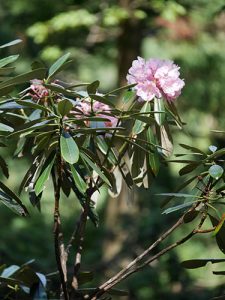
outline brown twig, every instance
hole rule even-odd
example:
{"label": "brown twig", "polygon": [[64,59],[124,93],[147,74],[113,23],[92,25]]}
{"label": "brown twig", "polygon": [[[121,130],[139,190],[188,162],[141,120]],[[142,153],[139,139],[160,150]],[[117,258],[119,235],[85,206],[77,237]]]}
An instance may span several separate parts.
{"label": "brown twig", "polygon": [[[54,240],[55,254],[58,271],[59,271],[61,284],[64,298],[64,300],[68,300],[69,298],[67,288],[67,274],[66,261],[64,245],[63,240],[63,235],[61,229],[61,222],[59,208],[60,195],[61,181],[61,158],[59,154],[57,157],[57,178],[56,180],[56,175],[53,169],[52,176],[52,177],[55,195],[54,219]],[[61,296],[62,298],[62,293]]]}

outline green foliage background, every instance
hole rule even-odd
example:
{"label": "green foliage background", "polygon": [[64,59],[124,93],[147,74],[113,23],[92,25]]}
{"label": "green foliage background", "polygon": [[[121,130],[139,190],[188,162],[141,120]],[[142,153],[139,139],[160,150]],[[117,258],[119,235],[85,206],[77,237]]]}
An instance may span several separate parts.
{"label": "green foliage background", "polygon": [[[220,135],[212,135],[211,129],[223,129],[225,124],[224,118],[225,46],[225,0],[167,0],[161,0],[79,1],[9,0],[0,2],[1,44],[17,38],[22,38],[24,42],[12,48],[10,53],[1,52],[5,54],[20,53],[21,57],[17,65],[17,72],[27,71],[32,61],[39,58],[48,65],[65,52],[70,52],[74,61],[73,66],[61,75],[61,79],[72,81],[93,81],[99,78],[103,91],[124,82],[126,73],[132,61],[138,55],[148,58],[153,57],[171,59],[181,66],[181,72],[186,84],[182,95],[177,102],[180,113],[187,125],[185,132],[174,132],[175,153],[182,152],[177,143],[193,144],[205,150],[211,144],[224,147],[224,142]],[[157,180],[153,184],[149,192],[143,190],[135,191],[133,207],[128,209],[124,199],[109,199],[104,190],[100,199],[99,208],[101,219],[100,226],[97,230],[90,224],[85,246],[86,251],[85,264],[87,268],[94,268],[96,274],[95,281],[99,282],[99,274],[108,276],[152,241],[178,217],[176,213],[167,216],[161,215],[160,198],[153,195],[158,192],[172,192],[182,178],[178,178],[177,172],[178,168],[171,165],[162,169]],[[223,277],[211,275],[210,266],[202,270],[186,271],[179,265],[182,260],[191,258],[222,257],[222,253],[213,247],[213,237],[208,238],[202,237],[179,248],[142,272],[133,276],[125,282],[123,287],[128,288],[130,293],[129,299],[191,299],[197,295],[199,299],[207,299],[219,293],[223,288],[224,281]],[[0,262],[8,264],[16,263],[21,264],[35,257],[35,267],[47,274],[55,271],[55,263],[52,242],[52,225],[53,197],[50,183],[45,192],[41,214],[30,206],[31,217],[27,219],[19,218],[2,206],[0,212],[1,239],[0,248]],[[7,159],[10,169],[10,177],[7,184],[16,191],[27,166],[26,160],[22,158],[18,160]],[[62,205],[63,227],[72,230],[76,219],[71,213],[71,207],[75,206],[75,199],[63,199]],[[112,249],[117,249],[120,253],[120,259],[114,262]],[[184,233],[185,229],[174,235],[174,240]],[[12,156],[14,144],[10,153],[3,153],[6,158]],[[24,193],[24,203],[30,202]]]}

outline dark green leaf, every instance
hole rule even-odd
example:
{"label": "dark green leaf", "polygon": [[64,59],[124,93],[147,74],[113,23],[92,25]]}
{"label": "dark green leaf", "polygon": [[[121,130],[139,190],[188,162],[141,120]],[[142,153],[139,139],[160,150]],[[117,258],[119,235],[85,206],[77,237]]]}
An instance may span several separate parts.
{"label": "dark green leaf", "polygon": [[69,163],[72,164],[76,163],[78,161],[79,157],[79,149],[75,141],[71,135],[67,132],[63,131],[60,137],[60,146],[61,154],[64,160]]}
{"label": "dark green leaf", "polygon": [[0,166],[5,177],[8,178],[9,176],[8,167],[5,161],[1,155],[0,157]]}
{"label": "dark green leaf", "polygon": [[[215,237],[216,237],[216,241],[219,248],[224,254],[225,252],[225,226],[224,222],[223,222],[221,227],[219,231],[217,233]],[[214,227],[216,227],[220,224],[220,220],[217,219],[211,215],[209,215],[211,222]]]}
{"label": "dark green leaf", "polygon": [[90,93],[89,94],[90,98],[91,98],[105,104],[109,105],[111,107],[115,107],[115,105],[109,100],[103,96],[98,95]]}
{"label": "dark green leaf", "polygon": [[195,147],[184,144],[178,144],[183,148],[189,150],[193,152],[203,154],[201,155],[206,155],[203,151]]}
{"label": "dark green leaf", "polygon": [[189,269],[193,269],[203,267],[209,262],[214,263],[212,264],[216,263],[225,262],[225,259],[190,259],[192,260],[187,260],[182,262],[181,265],[185,268]]}
{"label": "dark green leaf", "polygon": [[[157,148],[153,146],[150,147],[151,151],[148,155],[149,161],[150,166],[152,171],[155,176],[158,174],[160,165],[159,156],[158,151],[157,153]],[[146,135],[147,133],[147,141],[152,144],[156,144],[157,142],[155,137],[150,127],[147,130]]]}
{"label": "dark green leaf", "polygon": [[185,175],[191,172],[197,168],[200,164],[201,163],[197,163],[193,162],[194,163],[191,163],[185,166],[181,169],[180,168],[179,174],[180,176]]}
{"label": "dark green leaf", "polygon": [[25,73],[21,75],[19,75],[1,83],[0,86],[0,92],[2,88],[10,86],[13,86],[24,83],[28,81],[33,79],[34,78],[39,79],[43,79],[45,75],[46,71],[46,69],[42,68],[40,69],[32,70],[32,71]]}
{"label": "dark green leaf", "polygon": [[73,107],[73,106],[72,102],[66,99],[61,100],[58,104],[58,110],[61,115],[61,116],[65,116],[66,115],[70,112]]}
{"label": "dark green leaf", "polygon": [[71,170],[74,181],[76,185],[76,186],[81,193],[84,194],[85,194],[85,193],[87,189],[87,185],[86,183],[77,171],[73,165],[70,165]]}
{"label": "dark green leaf", "polygon": [[81,158],[90,166],[92,170],[96,172],[99,176],[106,184],[110,186],[111,185],[108,179],[97,165],[95,165],[95,164],[86,154],[82,153],[80,153]]}
{"label": "dark green leaf", "polygon": [[20,199],[16,196],[17,195],[1,182],[0,183],[0,189],[4,192],[0,192],[0,199],[2,202],[4,204],[11,209],[16,212],[23,216],[27,216],[28,214],[28,212],[26,208],[22,203]]}
{"label": "dark green leaf", "polygon": [[195,210],[192,210],[188,212],[184,215],[184,222],[187,223],[191,222],[199,215],[199,211]]}
{"label": "dark green leaf", "polygon": [[35,184],[35,192],[37,196],[43,191],[45,184],[48,179],[50,175],[51,170],[55,161],[55,155],[48,163],[47,165],[44,165],[43,170]]}
{"label": "dark green leaf", "polygon": [[17,103],[26,108],[26,107],[35,109],[39,109],[40,110],[49,112],[50,111],[49,108],[46,107],[46,106],[35,103],[33,101],[25,100],[19,100],[15,102]]}
{"label": "dark green leaf", "polygon": [[87,86],[87,90],[88,94],[96,94],[98,88],[100,83],[97,79],[96,81],[93,82]]}
{"label": "dark green leaf", "polygon": [[66,62],[70,55],[70,53],[68,53],[66,54],[61,57],[49,68],[48,79],[55,75],[62,65]]}

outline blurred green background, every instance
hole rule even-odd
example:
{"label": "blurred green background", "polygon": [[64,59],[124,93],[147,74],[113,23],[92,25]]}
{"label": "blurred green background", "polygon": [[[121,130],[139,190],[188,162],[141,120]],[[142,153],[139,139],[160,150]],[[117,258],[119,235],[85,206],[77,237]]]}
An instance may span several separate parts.
{"label": "blurred green background", "polygon": [[[85,0],[81,1],[71,0],[58,1],[52,0],[9,0],[0,2],[1,44],[20,37],[24,42],[11,48],[9,53],[2,51],[2,56],[20,52],[20,58],[17,64],[17,73],[27,71],[32,61],[39,59],[49,65],[65,52],[70,52],[74,63],[68,70],[61,75],[61,79],[71,82],[76,81],[90,82],[99,79],[101,83],[101,92],[126,83],[125,77],[133,59],[139,55],[145,58],[156,57],[174,60],[181,68],[181,77],[185,79],[186,84],[181,97],[176,101],[183,120],[188,124],[183,132],[176,130],[174,134],[175,153],[182,152],[179,143],[192,144],[205,150],[211,144],[221,147],[225,145],[220,135],[213,135],[209,130],[216,129],[224,129],[225,121],[224,114],[225,104],[224,93],[225,71],[225,0],[123,0],[115,1]],[[96,275],[93,284],[98,283],[112,274],[143,250],[149,244],[178,217],[176,213],[166,216],[161,214],[160,198],[154,195],[159,192],[172,192],[183,179],[178,177],[178,166],[170,166],[162,169],[158,177],[149,190],[124,191],[119,199],[109,199],[105,190],[99,200],[98,209],[100,216],[100,226],[96,229],[90,223],[85,243],[84,270],[93,270]],[[197,238],[167,255],[141,272],[130,277],[121,287],[129,290],[130,296],[122,299],[136,300],[179,299],[208,299],[223,292],[224,277],[212,275],[211,265],[201,269],[188,271],[179,266],[182,260],[194,258],[224,257],[214,245],[214,238],[210,236]],[[0,262],[8,264],[21,264],[34,258],[34,268],[46,274],[56,271],[53,250],[52,222],[53,198],[50,182],[42,201],[42,214],[30,206],[27,194],[22,195],[24,203],[28,205],[31,217],[26,219],[18,217],[1,205],[0,216]],[[14,150],[13,144],[10,153],[3,153],[9,163],[10,177],[6,184],[16,191],[29,163],[25,158],[11,158]],[[76,221],[78,206],[75,199],[62,199],[63,228],[67,239]],[[188,230],[188,227],[174,234],[170,241],[174,241]],[[133,203],[126,202],[133,197]],[[56,279],[53,275],[53,285]],[[113,258],[119,254],[117,259]]]}

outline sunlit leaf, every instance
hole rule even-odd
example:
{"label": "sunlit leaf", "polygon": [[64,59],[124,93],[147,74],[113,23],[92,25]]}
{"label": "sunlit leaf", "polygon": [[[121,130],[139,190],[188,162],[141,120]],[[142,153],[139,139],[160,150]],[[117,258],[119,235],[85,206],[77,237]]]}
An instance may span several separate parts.
{"label": "sunlit leaf", "polygon": [[159,126],[163,125],[165,118],[165,111],[164,100],[161,98],[155,98],[154,101],[154,111],[159,111],[159,113],[155,113],[154,116],[156,121]]}
{"label": "sunlit leaf", "polygon": [[0,60],[0,68],[1,68],[11,63],[12,63],[18,59],[19,55],[12,55],[7,57],[6,57]]}
{"label": "sunlit leaf", "polygon": [[60,144],[61,154],[64,160],[69,163],[72,164],[76,163],[78,161],[79,157],[79,149],[75,141],[71,135],[67,132],[63,131],[60,137]]}
{"label": "sunlit leaf", "polygon": [[48,79],[54,76],[63,64],[66,62],[70,55],[70,53],[68,53],[66,54],[61,57],[49,68]]}
{"label": "sunlit leaf", "polygon": [[22,42],[22,40],[21,39],[18,39],[14,40],[5,44],[1,45],[0,48],[0,49],[8,47],[10,47],[17,44]]}

